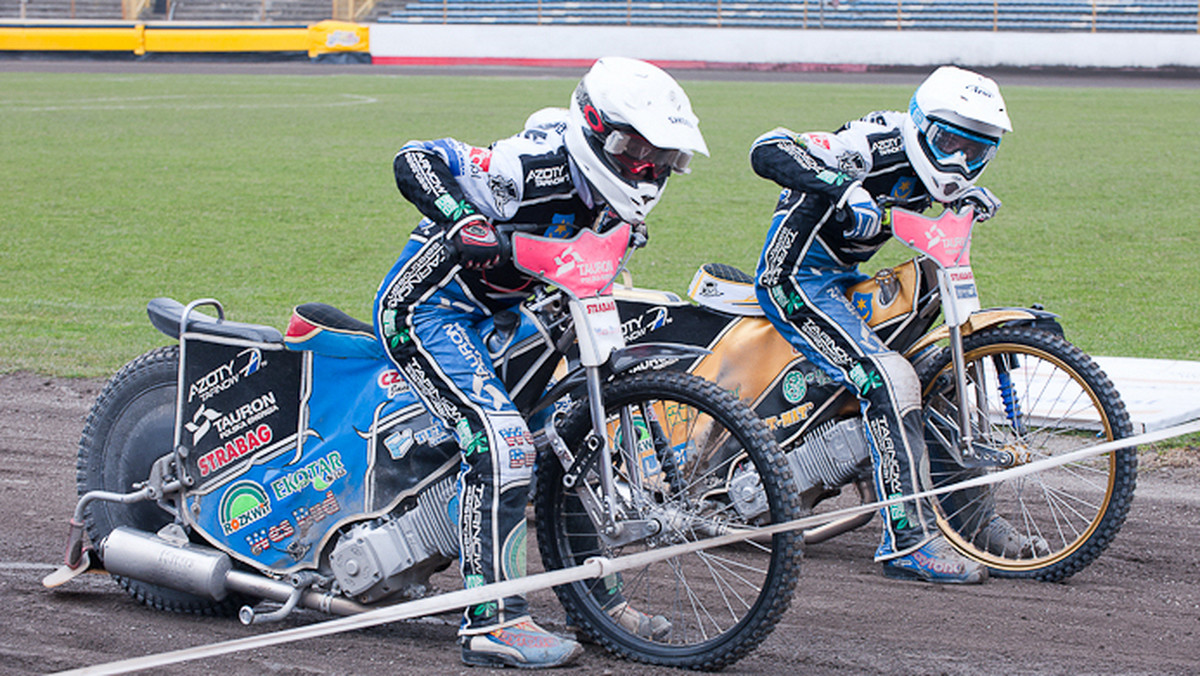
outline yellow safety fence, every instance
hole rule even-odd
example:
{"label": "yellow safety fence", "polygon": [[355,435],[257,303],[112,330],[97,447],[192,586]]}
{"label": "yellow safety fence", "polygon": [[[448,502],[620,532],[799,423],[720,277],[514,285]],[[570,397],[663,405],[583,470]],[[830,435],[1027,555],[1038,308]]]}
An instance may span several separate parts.
{"label": "yellow safety fence", "polygon": [[171,22],[34,21],[0,21],[0,51],[29,51],[132,52],[138,55],[149,53],[181,53],[306,52],[312,59],[325,54],[353,52],[369,53],[369,31],[366,25],[329,20],[310,25],[285,25],[251,24],[241,25]]}

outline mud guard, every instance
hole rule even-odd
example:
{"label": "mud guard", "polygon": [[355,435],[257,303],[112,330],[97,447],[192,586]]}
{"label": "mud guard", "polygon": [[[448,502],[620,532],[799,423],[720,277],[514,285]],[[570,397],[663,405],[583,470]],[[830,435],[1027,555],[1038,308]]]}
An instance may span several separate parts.
{"label": "mud guard", "polygon": [[[1036,308],[989,308],[972,313],[962,327],[963,335],[966,336],[990,327],[1003,325],[1028,326],[1057,334],[1061,336],[1064,332],[1056,314]],[[923,337],[905,351],[905,357],[911,360],[932,344],[949,338],[949,327],[943,324]]]}
{"label": "mud guard", "polygon": [[[639,365],[654,360],[698,359],[712,353],[704,348],[674,343],[644,343],[627,346],[613,351],[603,369],[606,377],[623,373]],[[586,385],[586,373],[584,367],[578,365],[545,393],[529,411],[529,416],[550,406],[567,394]]]}

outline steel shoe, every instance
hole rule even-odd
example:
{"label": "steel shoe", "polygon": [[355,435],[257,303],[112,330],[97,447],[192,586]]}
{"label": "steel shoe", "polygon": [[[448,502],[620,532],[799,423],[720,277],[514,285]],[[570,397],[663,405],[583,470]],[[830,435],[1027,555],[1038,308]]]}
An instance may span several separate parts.
{"label": "steel shoe", "polygon": [[551,634],[529,620],[513,625],[501,628],[488,633],[463,636],[461,640],[462,649],[461,658],[463,663],[469,666],[498,667],[508,666],[531,669],[564,666],[571,663],[584,651],[578,642]]}
{"label": "steel shoe", "polygon": [[1011,559],[1024,559],[1042,557],[1050,554],[1050,546],[1042,536],[1021,534],[1006,518],[996,515],[975,535],[972,541],[975,546],[994,555]]}
{"label": "steel shoe", "polygon": [[641,638],[656,641],[662,641],[669,635],[672,628],[671,622],[663,616],[659,615],[651,616],[632,607],[626,602],[622,602],[605,612],[620,626],[628,632]]}
{"label": "steel shoe", "polygon": [[944,537],[939,535],[909,554],[883,561],[883,571],[886,577],[897,579],[916,580],[944,584],[977,584],[983,582],[988,576],[986,567],[961,555]]}

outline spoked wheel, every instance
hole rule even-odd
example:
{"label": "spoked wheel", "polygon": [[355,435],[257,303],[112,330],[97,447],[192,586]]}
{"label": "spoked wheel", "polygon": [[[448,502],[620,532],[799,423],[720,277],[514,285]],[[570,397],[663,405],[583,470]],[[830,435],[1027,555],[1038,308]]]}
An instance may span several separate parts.
{"label": "spoked wheel", "polygon": [[[105,386],[89,414],[80,443],[77,462],[77,488],[80,495],[96,489],[121,494],[133,492],[133,484],[146,481],[153,463],[172,449],[174,437],[175,405],[178,371],[178,346],[170,346],[151,351],[126,364]],[[173,517],[154,502],[146,501],[127,504],[98,500],[91,503],[85,512],[85,523],[90,541],[97,546],[115,527],[126,526],[153,533],[173,521]],[[234,615],[246,599],[239,595],[230,595],[220,602],[128,578],[115,576],[115,580],[129,593],[142,603],[159,609],[204,614]]]}
{"label": "spoked wheel", "polygon": [[[972,457],[962,457],[956,449],[961,435],[955,381],[949,350],[921,370],[932,483],[937,487],[1077,450],[1100,442],[1131,436],[1132,430],[1127,411],[1111,382],[1091,358],[1056,334],[1023,326],[984,330],[964,338],[969,414],[974,441]],[[960,489],[939,498],[939,526],[960,551],[988,566],[992,575],[1058,581],[1084,569],[1104,551],[1124,523],[1133,495],[1137,471],[1137,449],[1128,448],[977,488]]]}
{"label": "spoked wheel", "polygon": [[[591,468],[572,489],[564,486],[561,464],[545,457],[539,466],[537,506],[539,547],[547,570],[574,566],[595,555],[613,558],[795,518],[800,514],[790,470],[761,420],[728,393],[711,383],[679,372],[645,372],[609,383],[604,390],[609,440],[618,455],[613,468],[622,531],[610,538],[600,536],[580,494],[588,490],[599,496],[599,468]],[[789,605],[799,567],[800,539],[792,532],[721,548],[698,551],[610,576],[559,587],[555,589],[571,620],[596,641],[620,656],[648,663],[702,669],[718,669],[743,657],[766,638]],[[584,452],[591,425],[586,406],[575,406],[558,426],[561,436],[576,458]]]}

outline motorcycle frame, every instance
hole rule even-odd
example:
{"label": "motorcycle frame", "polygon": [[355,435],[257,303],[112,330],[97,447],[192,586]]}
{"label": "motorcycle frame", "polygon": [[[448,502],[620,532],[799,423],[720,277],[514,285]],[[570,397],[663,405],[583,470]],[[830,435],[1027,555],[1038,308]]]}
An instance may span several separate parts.
{"label": "motorcycle frame", "polygon": [[[620,373],[647,359],[663,356],[676,358],[702,356],[708,351],[688,346],[649,344],[626,348],[613,290],[614,282],[626,268],[635,248],[629,246],[632,229],[628,223],[623,223],[601,235],[585,229],[568,239],[542,237],[519,231],[512,233],[513,261],[517,268],[546,284],[559,289],[567,299],[568,309],[577,328],[580,368],[587,393],[591,431],[586,439],[587,457],[573,457],[554,431],[552,417],[542,431],[564,468],[564,484],[575,489],[605,544],[616,546],[654,533],[654,521],[621,520],[617,512],[616,482],[613,471],[614,450],[609,442],[602,387],[608,373]],[[619,417],[623,454],[634,494],[639,495],[643,484],[640,465],[636,461],[632,420],[627,410],[622,410]],[[575,260],[584,261],[573,250],[577,247],[606,252],[613,266],[606,276],[590,282],[570,273],[575,271]],[[587,484],[577,485],[576,463],[592,464],[592,454],[597,454],[601,494],[597,497]],[[534,410],[547,406],[558,398],[558,388],[553,388]],[[566,381],[578,383],[578,376],[568,376]],[[603,254],[586,260],[606,260]]]}

